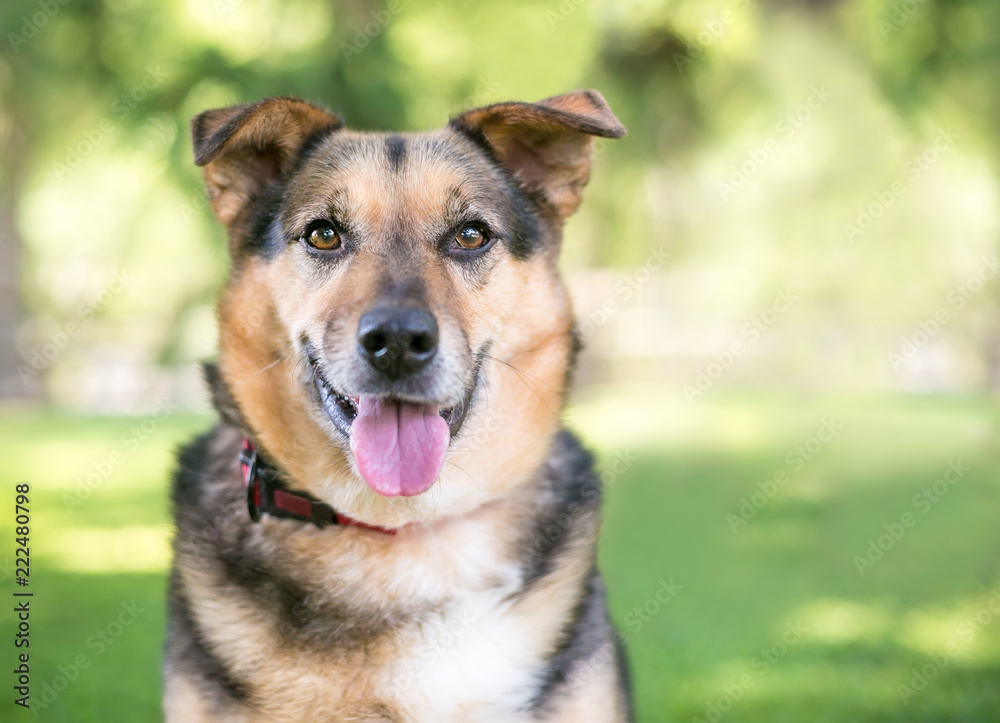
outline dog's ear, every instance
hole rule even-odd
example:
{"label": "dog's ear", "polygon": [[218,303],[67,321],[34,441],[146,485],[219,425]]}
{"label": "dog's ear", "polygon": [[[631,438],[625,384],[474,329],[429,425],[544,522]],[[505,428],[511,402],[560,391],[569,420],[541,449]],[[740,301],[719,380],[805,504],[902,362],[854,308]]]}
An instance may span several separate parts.
{"label": "dog's ear", "polygon": [[230,226],[247,203],[263,191],[270,181],[288,170],[309,138],[315,134],[334,130],[342,126],[342,121],[328,112],[298,99],[288,98],[270,98],[251,104],[206,111],[192,120],[193,145],[196,165],[204,167],[205,183],[213,210],[223,224]]}
{"label": "dog's ear", "polygon": [[550,204],[560,221],[575,211],[581,200],[582,189],[588,180],[591,166],[593,137],[619,138],[625,135],[625,129],[611,111],[601,94],[593,90],[585,90],[548,98],[534,104],[514,102],[497,104],[468,111],[451,121],[453,127],[485,139],[498,158],[529,191],[539,194]]}

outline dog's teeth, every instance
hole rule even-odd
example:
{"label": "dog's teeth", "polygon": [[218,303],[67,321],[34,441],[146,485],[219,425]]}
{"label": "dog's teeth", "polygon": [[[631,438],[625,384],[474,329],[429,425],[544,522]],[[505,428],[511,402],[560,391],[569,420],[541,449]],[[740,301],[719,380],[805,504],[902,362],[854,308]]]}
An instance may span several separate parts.
{"label": "dog's teeth", "polygon": [[327,385],[320,380],[319,384],[317,385],[320,393],[321,399],[324,403],[330,399],[331,395],[331,391]]}

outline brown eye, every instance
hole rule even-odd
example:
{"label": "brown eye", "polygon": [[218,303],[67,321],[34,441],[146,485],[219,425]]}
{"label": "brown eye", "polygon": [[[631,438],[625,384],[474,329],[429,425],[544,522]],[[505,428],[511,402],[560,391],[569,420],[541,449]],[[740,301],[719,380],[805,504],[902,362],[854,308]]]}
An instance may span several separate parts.
{"label": "brown eye", "polygon": [[473,225],[466,225],[460,230],[456,236],[456,241],[461,248],[472,250],[481,248],[487,243],[488,239],[483,230]]}
{"label": "brown eye", "polygon": [[325,251],[334,250],[340,247],[341,241],[340,237],[336,230],[328,223],[324,222],[319,222],[310,229],[304,237],[307,243],[314,248]]}

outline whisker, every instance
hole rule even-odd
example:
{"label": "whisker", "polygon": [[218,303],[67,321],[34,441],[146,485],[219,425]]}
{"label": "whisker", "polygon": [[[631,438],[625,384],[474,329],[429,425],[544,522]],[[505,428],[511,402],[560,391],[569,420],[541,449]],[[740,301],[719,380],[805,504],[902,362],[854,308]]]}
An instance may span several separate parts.
{"label": "whisker", "polygon": [[481,488],[478,482],[469,472],[459,465],[449,460],[446,460],[447,464],[452,466],[459,470],[468,477],[477,488],[477,489],[481,489]]}
{"label": "whisker", "polygon": [[277,365],[289,357],[279,352],[278,352],[275,359],[273,361],[254,373],[254,376],[258,375],[273,368],[273,367]]}
{"label": "whisker", "polygon": [[532,353],[549,348],[563,341],[568,338],[572,338],[572,334],[567,333],[555,336],[550,342],[534,348],[521,350],[521,353]]}
{"label": "whisker", "polygon": [[552,389],[547,385],[543,384],[540,379],[507,361],[485,353],[485,356],[510,368],[527,379],[530,379],[539,383],[547,389]]}
{"label": "whisker", "polygon": [[551,392],[551,387],[543,383],[535,377],[527,372],[504,360],[488,354],[484,354],[484,357],[504,365],[514,371],[525,385],[534,393],[543,404],[554,416],[558,416],[558,412],[552,409],[544,399],[535,381],[547,390]]}

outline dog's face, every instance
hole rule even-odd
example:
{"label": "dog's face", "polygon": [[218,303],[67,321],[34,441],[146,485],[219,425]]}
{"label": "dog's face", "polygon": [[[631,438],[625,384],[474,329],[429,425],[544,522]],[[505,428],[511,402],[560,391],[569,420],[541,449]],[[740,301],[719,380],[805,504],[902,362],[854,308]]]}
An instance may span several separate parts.
{"label": "dog's face", "polygon": [[195,154],[204,171],[214,211],[229,230],[234,269],[220,306],[220,369],[239,410],[266,453],[302,487],[345,513],[368,523],[393,526],[469,511],[518,486],[541,462],[556,428],[574,347],[571,310],[556,267],[563,220],[575,210],[589,173],[592,135],[617,138],[624,132],[598,93],[580,92],[532,104],[509,103],[467,112],[441,131],[407,135],[356,133],[342,129],[337,118],[302,101],[280,99],[204,113],[194,121]]}

